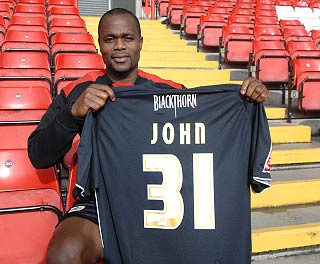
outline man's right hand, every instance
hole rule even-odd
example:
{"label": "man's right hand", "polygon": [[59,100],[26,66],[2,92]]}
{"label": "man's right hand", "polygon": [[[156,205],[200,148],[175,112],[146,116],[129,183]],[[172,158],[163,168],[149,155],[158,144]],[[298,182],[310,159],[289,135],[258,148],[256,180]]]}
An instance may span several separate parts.
{"label": "man's right hand", "polygon": [[109,86],[100,84],[91,84],[87,89],[83,91],[83,92],[73,105],[72,104],[71,112],[74,117],[78,117],[81,118],[85,117],[88,112],[89,109],[96,111],[103,107],[108,99],[112,100],[110,101],[115,101],[115,95],[113,91]]}

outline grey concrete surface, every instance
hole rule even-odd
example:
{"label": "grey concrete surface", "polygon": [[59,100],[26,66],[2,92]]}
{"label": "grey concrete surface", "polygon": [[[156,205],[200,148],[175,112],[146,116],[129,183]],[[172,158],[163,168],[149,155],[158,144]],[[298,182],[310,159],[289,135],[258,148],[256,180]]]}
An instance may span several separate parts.
{"label": "grey concrete surface", "polygon": [[300,255],[286,256],[282,256],[274,257],[270,256],[270,258],[266,259],[262,259],[254,260],[253,259],[252,264],[319,264],[320,262],[320,252],[309,253],[303,253],[303,251]]}

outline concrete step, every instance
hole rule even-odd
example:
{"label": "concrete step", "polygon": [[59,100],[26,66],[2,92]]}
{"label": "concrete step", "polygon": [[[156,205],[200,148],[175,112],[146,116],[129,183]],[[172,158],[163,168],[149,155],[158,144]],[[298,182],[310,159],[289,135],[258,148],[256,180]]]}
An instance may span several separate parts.
{"label": "concrete step", "polygon": [[272,159],[272,166],[274,167],[286,165],[303,164],[309,164],[320,163],[320,142],[313,140],[312,139],[311,143],[302,143],[280,144],[273,144]]}
{"label": "concrete step", "polygon": [[282,252],[265,254],[254,255],[252,258],[252,263],[255,264],[302,264],[300,263],[309,264],[319,264],[320,256],[320,247],[311,247],[307,248],[292,250],[286,250]]}
{"label": "concrete step", "polygon": [[[251,208],[253,209],[270,208],[293,205],[320,203],[320,164],[317,164],[317,167],[301,168],[293,167],[285,169],[283,168],[276,169],[272,168],[271,173],[272,182],[271,183],[271,187],[261,193],[257,194],[252,193],[251,198]],[[301,190],[308,190],[302,193]],[[319,222],[320,220],[320,214],[319,216]]]}
{"label": "concrete step", "polygon": [[271,106],[265,105],[265,110],[269,121],[270,120],[274,120],[285,119],[286,117],[286,109],[285,107],[281,107]]}
{"label": "concrete step", "polygon": [[309,126],[293,124],[285,123],[284,122],[274,123],[270,122],[269,126],[272,142],[273,143],[307,143],[311,142],[311,129]]}
{"label": "concrete step", "polygon": [[289,248],[295,248],[320,245],[320,207],[319,203],[314,205],[296,207],[287,207],[259,210],[254,210],[251,212],[252,224],[252,233],[253,253],[258,253],[281,250]]}

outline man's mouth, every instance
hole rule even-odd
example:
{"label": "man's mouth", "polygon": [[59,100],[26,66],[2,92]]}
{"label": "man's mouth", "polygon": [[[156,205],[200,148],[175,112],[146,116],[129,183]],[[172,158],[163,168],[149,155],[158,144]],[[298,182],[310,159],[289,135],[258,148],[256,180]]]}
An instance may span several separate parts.
{"label": "man's mouth", "polygon": [[127,61],[129,57],[130,56],[119,54],[115,55],[113,55],[112,58],[115,62],[119,63],[123,63]]}

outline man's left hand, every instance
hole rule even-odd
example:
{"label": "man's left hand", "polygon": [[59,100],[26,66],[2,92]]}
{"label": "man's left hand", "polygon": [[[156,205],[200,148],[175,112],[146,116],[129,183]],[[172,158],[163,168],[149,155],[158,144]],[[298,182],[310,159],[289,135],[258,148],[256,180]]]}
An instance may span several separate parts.
{"label": "man's left hand", "polygon": [[259,80],[256,79],[252,77],[249,77],[243,81],[240,92],[241,94],[246,96],[247,98],[251,100],[259,103],[262,102],[267,101],[269,96],[269,91],[265,85]]}

